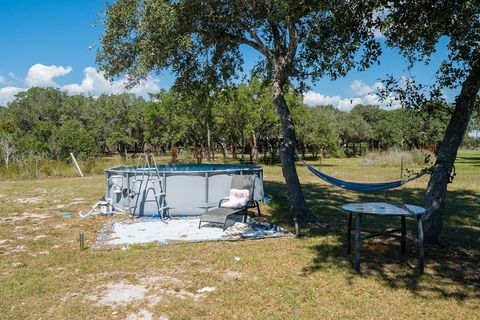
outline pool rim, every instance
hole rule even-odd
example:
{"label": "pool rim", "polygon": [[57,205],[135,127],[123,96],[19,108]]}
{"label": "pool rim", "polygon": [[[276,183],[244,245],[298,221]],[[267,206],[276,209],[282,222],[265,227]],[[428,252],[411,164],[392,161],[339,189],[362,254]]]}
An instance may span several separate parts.
{"label": "pool rim", "polygon": [[[245,164],[183,164],[175,165],[163,164],[157,165],[159,174],[170,173],[197,174],[214,173],[229,173],[251,171],[255,172],[258,171],[263,171],[263,167],[259,165]],[[193,170],[163,170],[159,168],[166,168],[178,166],[218,166],[232,166],[232,168],[224,169]],[[105,169],[105,173],[130,174],[134,174],[136,170],[135,164],[130,166],[117,166]],[[150,168],[146,167],[140,167],[138,171],[144,171],[155,170],[155,167]],[[125,170],[125,168],[129,168],[130,170]]]}

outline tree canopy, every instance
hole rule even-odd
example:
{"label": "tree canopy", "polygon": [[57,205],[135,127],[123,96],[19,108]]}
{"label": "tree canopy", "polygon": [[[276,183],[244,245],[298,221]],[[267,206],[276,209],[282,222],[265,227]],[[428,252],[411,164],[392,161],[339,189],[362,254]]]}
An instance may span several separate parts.
{"label": "tree canopy", "polygon": [[[151,72],[169,68],[177,75],[176,84],[182,86],[186,84],[210,82],[220,84],[239,76],[244,61],[240,46],[245,45],[257,50],[261,57],[256,66],[255,73],[273,77],[279,68],[287,68],[287,77],[296,79],[301,83],[307,79],[315,80],[327,75],[335,78],[344,75],[358,63],[365,69],[380,55],[380,46],[374,39],[375,11],[378,5],[376,1],[258,1],[186,0],[182,1],[120,0],[110,5],[106,11],[105,32],[101,39],[102,48],[98,55],[98,62],[110,77],[127,73],[133,82],[145,77]],[[359,57],[354,54],[359,48],[363,51]]]}
{"label": "tree canopy", "polygon": [[151,72],[158,72],[169,67],[176,75],[175,87],[180,88],[190,88],[194,86],[205,86],[218,87],[226,84],[241,74],[244,58],[240,46],[250,46],[260,55],[253,72],[271,83],[271,92],[282,129],[281,154],[283,174],[286,181],[292,217],[314,217],[309,214],[295,167],[296,132],[290,109],[285,97],[286,91],[294,79],[302,88],[308,79],[314,81],[327,75],[333,78],[345,75],[353,67],[365,68],[378,59],[381,49],[374,36],[378,5],[378,1],[300,1],[284,0],[280,1],[220,0],[161,0],[119,0],[108,6],[106,11],[105,32],[101,39],[102,47],[98,54],[100,67],[111,77],[126,73],[133,83],[145,77]]}

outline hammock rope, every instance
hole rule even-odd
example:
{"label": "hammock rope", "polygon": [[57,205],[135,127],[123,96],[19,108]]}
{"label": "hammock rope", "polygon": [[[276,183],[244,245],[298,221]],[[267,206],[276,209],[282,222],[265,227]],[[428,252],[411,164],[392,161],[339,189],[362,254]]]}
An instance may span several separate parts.
{"label": "hammock rope", "polygon": [[406,183],[416,179],[426,174],[428,172],[423,171],[407,179],[396,180],[392,181],[385,182],[365,183],[342,180],[328,175],[319,171],[306,163],[303,159],[300,158],[303,164],[315,175],[326,182],[337,187],[347,190],[351,191],[360,192],[371,192],[382,191],[391,189],[399,187]]}

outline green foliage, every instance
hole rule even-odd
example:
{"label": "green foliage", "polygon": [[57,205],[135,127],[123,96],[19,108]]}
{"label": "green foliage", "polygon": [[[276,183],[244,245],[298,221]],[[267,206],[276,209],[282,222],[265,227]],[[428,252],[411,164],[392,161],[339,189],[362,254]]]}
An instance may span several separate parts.
{"label": "green foliage", "polygon": [[299,142],[302,147],[307,147],[312,152],[316,154],[321,152],[325,155],[337,154],[338,132],[338,117],[340,113],[338,110],[328,107],[315,107],[313,108],[307,107],[292,109],[292,115],[297,126],[298,138]]}
{"label": "green foliage", "polygon": [[[326,75],[336,77],[344,75],[358,62],[363,69],[375,61],[380,53],[380,47],[374,36],[373,27],[375,22],[374,13],[380,4],[376,1],[357,1],[354,6],[348,1],[333,2],[317,1],[296,1],[286,0],[273,2],[255,1],[185,0],[181,1],[119,0],[109,6],[106,12],[105,31],[101,38],[102,47],[97,57],[100,67],[110,76],[128,74],[133,81],[147,76],[150,72],[170,68],[177,74],[176,85],[185,88],[194,83],[220,84],[238,76],[243,62],[240,46],[247,45],[258,51],[261,57],[258,61],[256,71],[263,76],[272,76],[280,70],[287,73],[281,76],[297,78],[301,83],[309,77],[314,80]],[[363,49],[360,55],[351,54],[359,50]]]}
{"label": "green foliage", "polygon": [[18,94],[15,100],[0,112],[0,133],[7,133],[16,136],[15,141],[18,148],[17,161],[30,158],[66,159],[72,151],[78,158],[95,156],[102,152],[119,151],[139,149],[143,148],[144,124],[143,126],[145,102],[143,99],[130,95],[125,94],[108,96],[102,96],[96,99],[83,96],[71,96],[55,88],[33,88]]}
{"label": "green foliage", "polygon": [[465,136],[463,140],[462,145],[465,149],[478,150],[480,150],[480,137],[477,137]]}
{"label": "green foliage", "polygon": [[[174,88],[158,93],[151,102],[126,94],[99,97],[95,99],[82,96],[69,96],[55,89],[34,88],[22,93],[6,108],[0,112],[0,134],[11,137],[7,147],[14,146],[8,161],[34,164],[49,159],[67,160],[71,151],[80,159],[87,159],[103,153],[133,151],[142,151],[145,145],[156,150],[167,150],[173,145],[187,148],[196,144],[206,148],[208,136],[219,147],[225,149],[235,146],[241,149],[250,147],[253,162],[257,159],[254,152],[278,156],[281,128],[269,87],[259,79],[254,77],[250,81],[227,87],[223,90],[205,95],[204,91],[196,88],[188,93]],[[358,105],[350,112],[343,112],[330,106],[309,107],[302,102],[302,96],[290,87],[286,91],[285,98],[290,107],[297,131],[297,151],[303,154],[344,156],[344,146],[352,143],[366,145],[372,150],[386,150],[393,147],[404,149],[419,148],[435,144],[440,140],[449,112],[438,112],[414,111],[406,109],[385,110],[376,106]]]}
{"label": "green foliage", "polygon": [[145,116],[146,126],[145,137],[148,142],[155,146],[163,146],[171,144],[175,145],[179,144],[188,145],[204,141],[206,134],[206,120],[204,103],[198,95],[192,95],[188,96],[180,93],[174,90],[164,91],[154,96],[157,101],[149,103],[146,108]]}
{"label": "green foliage", "polygon": [[365,119],[360,115],[353,113],[344,113],[340,115],[339,124],[339,136],[343,144],[344,143],[350,143],[348,142],[358,143],[366,141],[371,138],[372,132],[371,127]]}
{"label": "green foliage", "polygon": [[50,149],[57,159],[68,159],[70,151],[80,158],[84,158],[86,156],[94,156],[98,154],[98,150],[94,136],[85,128],[79,120],[67,120],[60,125],[62,126],[56,127],[52,133],[50,144]]}
{"label": "green foliage", "polygon": [[243,140],[251,141],[251,143],[256,144],[256,140],[266,140],[277,139],[280,134],[279,121],[274,107],[269,88],[263,85],[259,79],[253,78],[250,82],[241,84],[237,86],[232,86],[217,94],[217,99],[213,110],[215,125],[215,132],[219,140],[223,142],[232,142],[239,143]]}

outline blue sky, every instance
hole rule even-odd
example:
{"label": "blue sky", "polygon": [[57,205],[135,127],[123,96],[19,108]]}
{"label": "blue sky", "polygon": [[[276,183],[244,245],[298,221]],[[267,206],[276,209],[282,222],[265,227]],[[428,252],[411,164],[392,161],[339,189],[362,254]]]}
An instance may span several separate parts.
{"label": "blue sky", "polygon": [[[95,56],[102,28],[99,24],[99,15],[105,10],[104,1],[95,0],[0,0],[0,41],[1,45],[0,56],[0,105],[4,105],[13,98],[14,94],[31,86],[54,86],[73,93],[95,94],[120,92],[124,90],[124,83],[122,79],[111,83],[105,80],[95,64]],[[431,84],[435,79],[435,72],[439,64],[446,56],[445,43],[441,43],[429,66],[419,64],[412,71],[407,70],[407,64],[402,57],[392,50],[385,50],[379,66],[375,66],[363,72],[352,71],[344,78],[334,81],[323,79],[312,85],[311,92],[306,93],[305,102],[312,104],[332,104],[344,110],[348,110],[356,103],[376,103],[376,97],[372,92],[378,85],[379,80],[389,74],[399,77],[404,76],[408,77],[415,76],[424,83]],[[166,72],[160,75],[154,75],[141,86],[133,90],[136,94],[145,96],[148,92],[170,87],[174,79],[172,75]],[[254,50],[244,49],[247,66],[251,65],[256,56]],[[450,99],[453,93],[447,93]]]}

